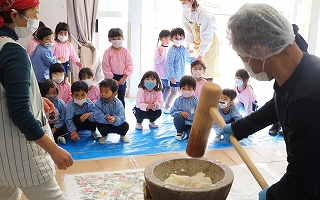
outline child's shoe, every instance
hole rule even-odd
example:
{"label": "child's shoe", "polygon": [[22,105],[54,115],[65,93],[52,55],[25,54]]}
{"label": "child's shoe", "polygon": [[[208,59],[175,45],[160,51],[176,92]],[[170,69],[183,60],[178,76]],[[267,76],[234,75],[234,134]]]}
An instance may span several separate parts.
{"label": "child's shoe", "polygon": [[143,128],[142,124],[140,123],[136,123],[135,129],[136,128],[138,130],[142,130]]}
{"label": "child's shoe", "polygon": [[164,108],[163,111],[165,114],[170,114],[170,107],[168,108]]}
{"label": "child's shoe", "polygon": [[101,134],[96,132],[97,131],[91,131],[91,134],[94,138],[95,139],[101,138],[103,136]]}
{"label": "child's shoe", "polygon": [[100,137],[99,140],[99,144],[105,144],[107,140],[107,136],[102,136],[104,137]]}
{"label": "child's shoe", "polygon": [[153,128],[158,128],[159,126],[154,122],[149,122],[149,125]]}
{"label": "child's shoe", "polygon": [[57,138],[57,142],[61,144],[66,144],[66,141],[64,137],[60,136]]}
{"label": "child's shoe", "polygon": [[221,141],[221,137],[217,135],[216,135],[213,141],[216,142],[220,142]]}
{"label": "child's shoe", "polygon": [[182,140],[182,134],[181,133],[177,133],[175,137],[176,140]]}
{"label": "child's shoe", "polygon": [[120,137],[123,143],[129,143],[130,141],[127,136],[124,136],[120,135]]}

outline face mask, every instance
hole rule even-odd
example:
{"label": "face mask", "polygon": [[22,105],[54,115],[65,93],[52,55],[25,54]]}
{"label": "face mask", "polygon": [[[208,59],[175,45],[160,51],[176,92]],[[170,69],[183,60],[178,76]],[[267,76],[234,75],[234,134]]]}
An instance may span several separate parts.
{"label": "face mask", "polygon": [[178,47],[182,46],[184,42],[184,40],[173,40],[174,45]]}
{"label": "face mask", "polygon": [[153,90],[153,89],[156,85],[157,84],[153,81],[146,81],[145,80],[144,85],[147,89],[148,90],[150,91]]}
{"label": "face mask", "polygon": [[60,83],[64,81],[64,75],[60,76],[52,76],[52,80],[57,83]]}
{"label": "face mask", "polygon": [[39,20],[33,19],[28,19],[24,16],[20,14],[21,16],[27,20],[27,27],[18,27],[15,22],[14,22],[16,26],[15,29],[15,31],[19,38],[26,38],[32,35],[38,28],[39,24]]}
{"label": "face mask", "polygon": [[110,96],[112,97],[106,98],[101,97],[102,102],[108,104],[113,102],[114,96]]}
{"label": "face mask", "polygon": [[252,70],[252,69],[249,64],[249,63],[251,59],[251,56],[248,61],[249,62],[244,62],[244,66],[246,71],[248,72],[250,76],[259,81],[269,81],[269,79],[266,73],[267,72],[264,72],[265,59],[263,62],[262,71],[262,72],[255,74]]}
{"label": "face mask", "polygon": [[228,102],[221,101],[219,102],[219,106],[222,110],[223,109],[228,107]]}
{"label": "face mask", "polygon": [[93,84],[93,80],[91,79],[86,79],[81,81],[85,82],[88,86],[89,87]]}
{"label": "face mask", "polygon": [[187,4],[182,4],[182,9],[183,11],[187,11],[191,10],[191,7],[189,7],[189,3]]}
{"label": "face mask", "polygon": [[52,102],[58,100],[58,97],[56,96],[54,97],[46,97]]}
{"label": "face mask", "polygon": [[198,79],[202,77],[204,72],[203,70],[192,70],[192,74],[194,78]]}
{"label": "face mask", "polygon": [[114,40],[112,41],[111,42],[113,47],[118,48],[120,48],[122,45],[123,40]]}
{"label": "face mask", "polygon": [[45,43],[45,47],[47,48],[51,48],[54,44],[54,42],[50,43]]}
{"label": "face mask", "polygon": [[74,99],[74,103],[80,106],[82,106],[85,102],[86,104],[86,98],[80,100]]}
{"label": "face mask", "polygon": [[58,40],[61,42],[66,42],[68,40],[68,36],[66,36],[58,35]]}
{"label": "face mask", "polygon": [[192,97],[194,93],[194,91],[181,91],[183,97],[188,98]]}
{"label": "face mask", "polygon": [[235,78],[235,84],[237,87],[241,87],[243,85],[243,81],[239,79]]}

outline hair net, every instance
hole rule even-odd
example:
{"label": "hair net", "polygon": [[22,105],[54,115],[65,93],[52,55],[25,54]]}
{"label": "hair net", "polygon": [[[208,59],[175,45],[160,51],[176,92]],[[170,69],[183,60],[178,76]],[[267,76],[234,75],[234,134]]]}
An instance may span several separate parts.
{"label": "hair net", "polygon": [[246,57],[250,57],[263,60],[273,55],[280,53],[284,48],[290,44],[293,44],[295,37],[291,23],[274,8],[266,4],[244,4],[236,13],[229,18],[227,29],[227,36],[234,50],[241,56]]}

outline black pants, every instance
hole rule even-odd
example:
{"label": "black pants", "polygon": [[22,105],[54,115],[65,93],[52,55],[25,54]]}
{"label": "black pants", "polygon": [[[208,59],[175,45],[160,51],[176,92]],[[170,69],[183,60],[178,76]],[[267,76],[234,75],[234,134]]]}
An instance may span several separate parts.
{"label": "black pants", "polygon": [[[57,142],[57,138],[60,136],[62,136],[66,137],[68,135],[68,131],[66,125],[65,125],[61,127],[56,130],[53,134],[53,135],[55,142]],[[54,126],[54,124],[49,124],[52,129]]]}
{"label": "black pants", "polygon": [[80,115],[75,115],[73,118],[73,122],[75,125],[77,129],[77,131],[82,130],[88,130],[95,131],[96,129],[97,124],[96,122],[92,122],[87,119],[83,122],[80,121],[80,116],[81,118],[82,114],[78,114]]}
{"label": "black pants", "polygon": [[[124,107],[125,107],[125,99],[124,101],[125,97],[127,85],[127,83],[126,81],[123,85],[119,85],[117,98],[121,101]],[[122,75],[114,74],[113,79],[117,80],[118,81],[125,75]]]}
{"label": "black pants", "polygon": [[145,119],[149,119],[151,123],[152,122],[153,122],[161,116],[162,112],[161,110],[154,110],[156,111],[151,110],[151,109],[147,111],[143,111],[138,108],[134,107],[133,109],[133,113],[135,116],[137,120],[137,123],[143,123],[141,122]]}
{"label": "black pants", "polygon": [[102,136],[106,136],[110,133],[116,133],[124,137],[129,129],[129,124],[126,122],[124,122],[124,123],[118,126],[115,126],[111,124],[107,124],[97,123],[97,127],[99,131]]}
{"label": "black pants", "polygon": [[189,133],[191,129],[191,125],[186,125],[185,122],[186,119],[181,115],[178,115],[174,117],[174,125],[177,131],[177,133],[183,133],[184,130],[186,132]]}

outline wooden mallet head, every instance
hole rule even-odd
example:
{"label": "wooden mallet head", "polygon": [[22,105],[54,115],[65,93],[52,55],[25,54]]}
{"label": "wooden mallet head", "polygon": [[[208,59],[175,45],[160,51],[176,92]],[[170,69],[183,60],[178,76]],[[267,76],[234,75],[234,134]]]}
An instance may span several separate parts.
{"label": "wooden mallet head", "polygon": [[211,82],[207,82],[203,84],[199,99],[198,105],[197,106],[195,115],[190,134],[186,151],[190,157],[202,157],[204,154],[206,149],[209,136],[213,125],[214,119],[210,116],[209,111],[211,107],[217,108],[221,97],[222,91],[220,86]]}

